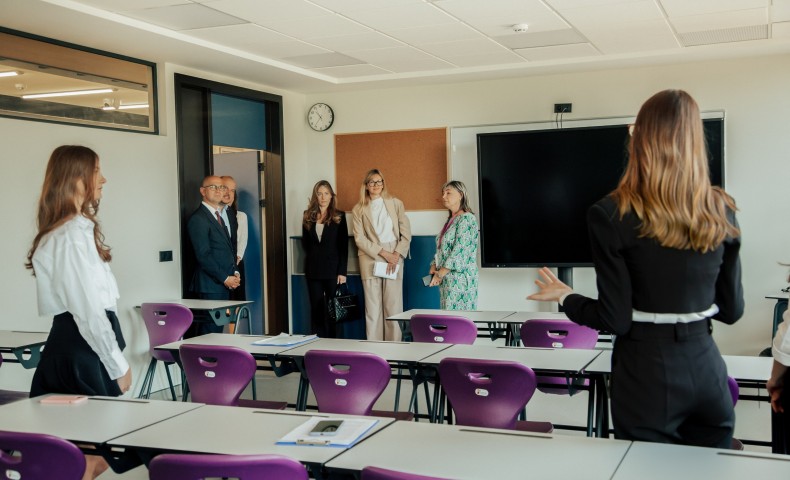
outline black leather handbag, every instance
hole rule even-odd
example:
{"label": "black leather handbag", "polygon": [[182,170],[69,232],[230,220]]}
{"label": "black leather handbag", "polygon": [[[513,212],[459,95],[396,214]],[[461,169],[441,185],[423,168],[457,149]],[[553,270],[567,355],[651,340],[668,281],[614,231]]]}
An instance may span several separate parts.
{"label": "black leather handbag", "polygon": [[358,319],[361,311],[360,307],[360,303],[358,295],[349,292],[346,283],[338,285],[334,296],[328,300],[328,314],[331,319],[339,323]]}

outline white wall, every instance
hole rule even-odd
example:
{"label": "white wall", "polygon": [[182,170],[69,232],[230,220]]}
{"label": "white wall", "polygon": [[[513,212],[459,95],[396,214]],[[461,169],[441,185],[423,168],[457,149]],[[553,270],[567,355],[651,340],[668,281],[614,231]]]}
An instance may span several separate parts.
{"label": "white wall", "polygon": [[[769,344],[773,302],[762,298],[786,285],[786,268],[778,265],[778,261],[790,261],[790,253],[784,244],[790,236],[790,225],[782,221],[787,217],[788,205],[783,194],[790,173],[788,124],[790,116],[790,98],[786,93],[790,78],[790,59],[787,55],[739,60],[589,72],[470,83],[308,95],[307,105],[320,101],[330,104],[336,113],[335,125],[326,133],[306,133],[309,169],[288,176],[288,191],[300,191],[302,203],[288,205],[289,233],[299,234],[299,214],[314,182],[321,177],[334,182],[334,134],[354,132],[532,122],[553,120],[553,103],[573,102],[573,112],[564,119],[634,116],[644,100],[657,91],[668,88],[681,88],[691,92],[703,110],[724,110],[726,114],[726,180],[728,191],[737,199],[743,236],[742,257],[747,308],[744,318],[733,327],[719,326],[715,334],[722,351],[733,354],[755,354]],[[533,291],[534,269],[483,269],[481,273],[479,309],[539,310],[554,307],[524,300],[525,295]],[[441,212],[415,212],[409,214],[415,235],[435,234],[441,226],[445,214]],[[595,295],[594,274],[591,269],[576,269],[574,279],[580,293]],[[465,180],[463,171],[451,164],[453,175]],[[436,179],[438,189],[443,179]]]}
{"label": "white wall", "polygon": [[[173,75],[181,73],[283,96],[286,144],[295,145],[287,151],[287,158],[298,165],[305,153],[301,150],[304,96],[271,88],[261,84],[250,84],[173,65],[159,66],[160,115],[161,135],[151,135],[0,118],[0,144],[4,145],[1,162],[3,174],[2,189],[8,196],[3,233],[0,237],[0,330],[49,331],[51,318],[38,316],[34,279],[23,265],[35,231],[35,215],[46,163],[52,150],[62,144],[81,144],[91,147],[100,155],[103,173],[108,180],[99,214],[106,240],[113,250],[112,270],[117,278],[121,294],[118,313],[128,346],[125,353],[132,365],[135,385],[132,391],[136,394],[149,360],[147,334],[134,306],[143,302],[181,298],[176,131],[174,119]],[[5,364],[0,371],[0,388],[27,390],[33,370],[23,370],[19,365]],[[158,263],[159,250],[173,250],[174,262]],[[157,382],[162,386],[167,385],[162,368]]]}

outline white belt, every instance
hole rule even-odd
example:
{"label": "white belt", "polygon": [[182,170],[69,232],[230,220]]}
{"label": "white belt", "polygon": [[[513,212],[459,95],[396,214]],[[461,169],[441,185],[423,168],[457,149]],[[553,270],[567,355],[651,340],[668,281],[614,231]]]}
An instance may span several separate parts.
{"label": "white belt", "polygon": [[639,322],[661,324],[689,323],[709,318],[719,312],[717,305],[713,304],[707,309],[701,312],[683,313],[656,313],[644,312],[633,309],[632,320],[635,322]]}

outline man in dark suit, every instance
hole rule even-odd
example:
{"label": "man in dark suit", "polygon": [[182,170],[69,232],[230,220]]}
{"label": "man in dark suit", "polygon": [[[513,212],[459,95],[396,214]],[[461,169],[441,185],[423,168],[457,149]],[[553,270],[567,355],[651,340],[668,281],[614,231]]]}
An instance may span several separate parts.
{"label": "man in dark suit", "polygon": [[[189,288],[199,299],[230,300],[230,292],[241,284],[236,265],[236,246],[230,235],[236,228],[230,228],[228,220],[223,219],[221,204],[225,188],[219,176],[207,176],[203,181],[200,190],[203,201],[188,221],[188,231],[196,259],[196,268]],[[220,333],[222,328],[210,322],[203,322],[198,324],[197,334],[212,333]]]}

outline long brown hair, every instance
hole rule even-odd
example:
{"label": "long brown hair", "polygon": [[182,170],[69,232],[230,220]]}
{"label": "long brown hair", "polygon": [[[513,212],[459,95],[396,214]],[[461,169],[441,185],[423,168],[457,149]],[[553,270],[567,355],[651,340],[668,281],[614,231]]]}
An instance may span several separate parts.
{"label": "long brown hair", "polygon": [[[83,146],[65,145],[56,148],[51,154],[46,171],[38,208],[37,222],[38,232],[34,239],[25,264],[26,268],[33,270],[32,258],[42,238],[79,213],[93,222],[94,240],[98,254],[103,261],[108,262],[112,259],[110,247],[104,244],[104,238],[96,217],[100,203],[94,196],[95,188],[94,179],[99,157],[92,149]],[[80,179],[85,188],[84,199],[79,212],[76,204],[78,190],[77,186]]]}
{"label": "long brown hair", "polygon": [[374,175],[380,176],[383,183],[383,186],[381,194],[381,198],[389,198],[390,196],[387,189],[387,185],[384,177],[382,173],[377,169],[370,169],[366,174],[361,186],[360,193],[360,204],[364,206],[370,202],[370,197],[367,188],[368,183]]}
{"label": "long brown hair", "polygon": [[661,246],[679,249],[691,249],[704,253],[717,247],[729,236],[739,236],[739,230],[727,219],[727,208],[735,210],[734,200],[720,188],[712,186],[710,181],[704,133],[698,105],[689,94],[681,90],[665,90],[654,95],[643,104],[635,122],[629,148],[629,160],[623,176],[612,195],[617,203],[621,217],[632,210],[641,221],[640,236],[657,240]]}
{"label": "long brown hair", "polygon": [[329,191],[331,195],[331,199],[327,209],[325,218],[335,223],[339,223],[341,219],[340,214],[336,208],[336,195],[330,183],[325,180],[319,180],[314,186],[312,195],[309,201],[307,210],[305,210],[303,217],[303,226],[309,231],[313,224],[317,223],[321,215],[317,197],[319,187],[326,187]]}

